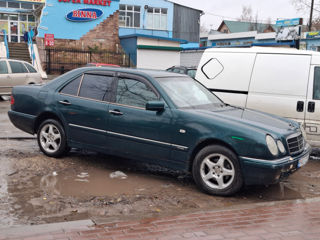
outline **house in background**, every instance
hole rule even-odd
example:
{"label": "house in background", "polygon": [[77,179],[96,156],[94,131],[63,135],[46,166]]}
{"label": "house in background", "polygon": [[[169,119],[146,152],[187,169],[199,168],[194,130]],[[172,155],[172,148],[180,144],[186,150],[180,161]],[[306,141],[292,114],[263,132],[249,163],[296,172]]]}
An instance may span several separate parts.
{"label": "house in background", "polygon": [[233,21],[227,20],[223,20],[217,30],[219,32],[228,34],[233,33],[256,31],[259,33],[263,33],[274,32],[276,31],[276,26],[273,24],[269,24],[253,22]]}

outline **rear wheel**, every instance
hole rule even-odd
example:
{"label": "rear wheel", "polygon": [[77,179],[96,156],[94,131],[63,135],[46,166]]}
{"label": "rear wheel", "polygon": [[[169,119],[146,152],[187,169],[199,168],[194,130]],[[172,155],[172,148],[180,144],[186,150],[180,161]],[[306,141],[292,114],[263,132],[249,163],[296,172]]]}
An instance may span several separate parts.
{"label": "rear wheel", "polygon": [[193,176],[196,183],[199,188],[203,191],[210,194],[215,195],[219,195],[224,196],[231,195],[235,193],[241,189],[243,182],[240,168],[237,156],[233,152],[227,148],[223,146],[217,145],[211,145],[204,148],[197,154],[193,163]]}
{"label": "rear wheel", "polygon": [[44,154],[50,157],[60,157],[66,153],[69,149],[67,145],[66,137],[65,132],[61,124],[57,121],[53,119],[48,119],[41,123],[37,133],[37,138],[40,149]]}

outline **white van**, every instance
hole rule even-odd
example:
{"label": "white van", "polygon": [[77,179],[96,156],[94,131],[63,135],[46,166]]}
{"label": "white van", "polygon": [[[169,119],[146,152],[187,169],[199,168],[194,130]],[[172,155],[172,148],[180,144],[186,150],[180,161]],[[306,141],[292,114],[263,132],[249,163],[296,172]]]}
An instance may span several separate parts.
{"label": "white van", "polygon": [[212,91],[225,102],[229,104],[259,110],[292,119],[304,124],[308,136],[308,140],[314,146],[320,146],[320,53],[293,49],[279,48],[268,48],[255,47],[251,48],[229,48],[225,49],[219,48],[207,49],[203,55],[197,70],[196,79]]}

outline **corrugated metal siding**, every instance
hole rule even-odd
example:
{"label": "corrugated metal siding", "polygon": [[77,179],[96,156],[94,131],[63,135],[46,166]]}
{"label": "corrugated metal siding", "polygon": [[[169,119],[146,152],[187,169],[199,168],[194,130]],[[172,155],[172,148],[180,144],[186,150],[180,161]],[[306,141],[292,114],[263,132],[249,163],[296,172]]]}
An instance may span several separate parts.
{"label": "corrugated metal siding", "polygon": [[182,51],[180,54],[180,65],[183,66],[192,67],[196,66],[196,68],[199,64],[202,56],[204,52],[204,50],[192,50],[188,51]]}
{"label": "corrugated metal siding", "polygon": [[200,26],[199,22],[200,16],[200,11],[186,7],[180,5],[174,4],[174,9],[173,30],[173,38],[177,38],[186,40],[190,42],[199,42],[200,38]]}

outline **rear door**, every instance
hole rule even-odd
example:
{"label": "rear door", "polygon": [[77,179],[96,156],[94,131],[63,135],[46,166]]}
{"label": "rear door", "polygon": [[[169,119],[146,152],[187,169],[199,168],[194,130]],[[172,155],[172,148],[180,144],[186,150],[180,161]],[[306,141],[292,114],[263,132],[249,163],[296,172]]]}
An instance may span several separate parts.
{"label": "rear door", "polygon": [[107,134],[106,130],[108,122],[108,112],[109,106],[108,102],[110,97],[111,87],[114,80],[113,73],[93,72],[91,73],[86,73],[75,78],[60,90],[56,97],[56,103],[57,109],[62,116],[67,130],[68,139],[77,145],[84,145],[92,149],[96,149],[99,151],[104,151],[107,146]]}
{"label": "rear door", "polygon": [[6,60],[0,60],[0,94],[7,94],[11,92],[11,81],[9,73],[9,69]]}
{"label": "rear door", "polygon": [[312,66],[310,76],[308,92],[307,99],[307,105],[305,123],[306,131],[308,135],[308,140],[312,145],[320,147],[320,66]]}
{"label": "rear door", "polygon": [[10,74],[11,80],[10,84],[12,87],[18,85],[23,85],[27,84],[26,78],[27,80],[28,71],[27,69],[22,62],[18,61],[8,60],[11,70],[11,76]]}

